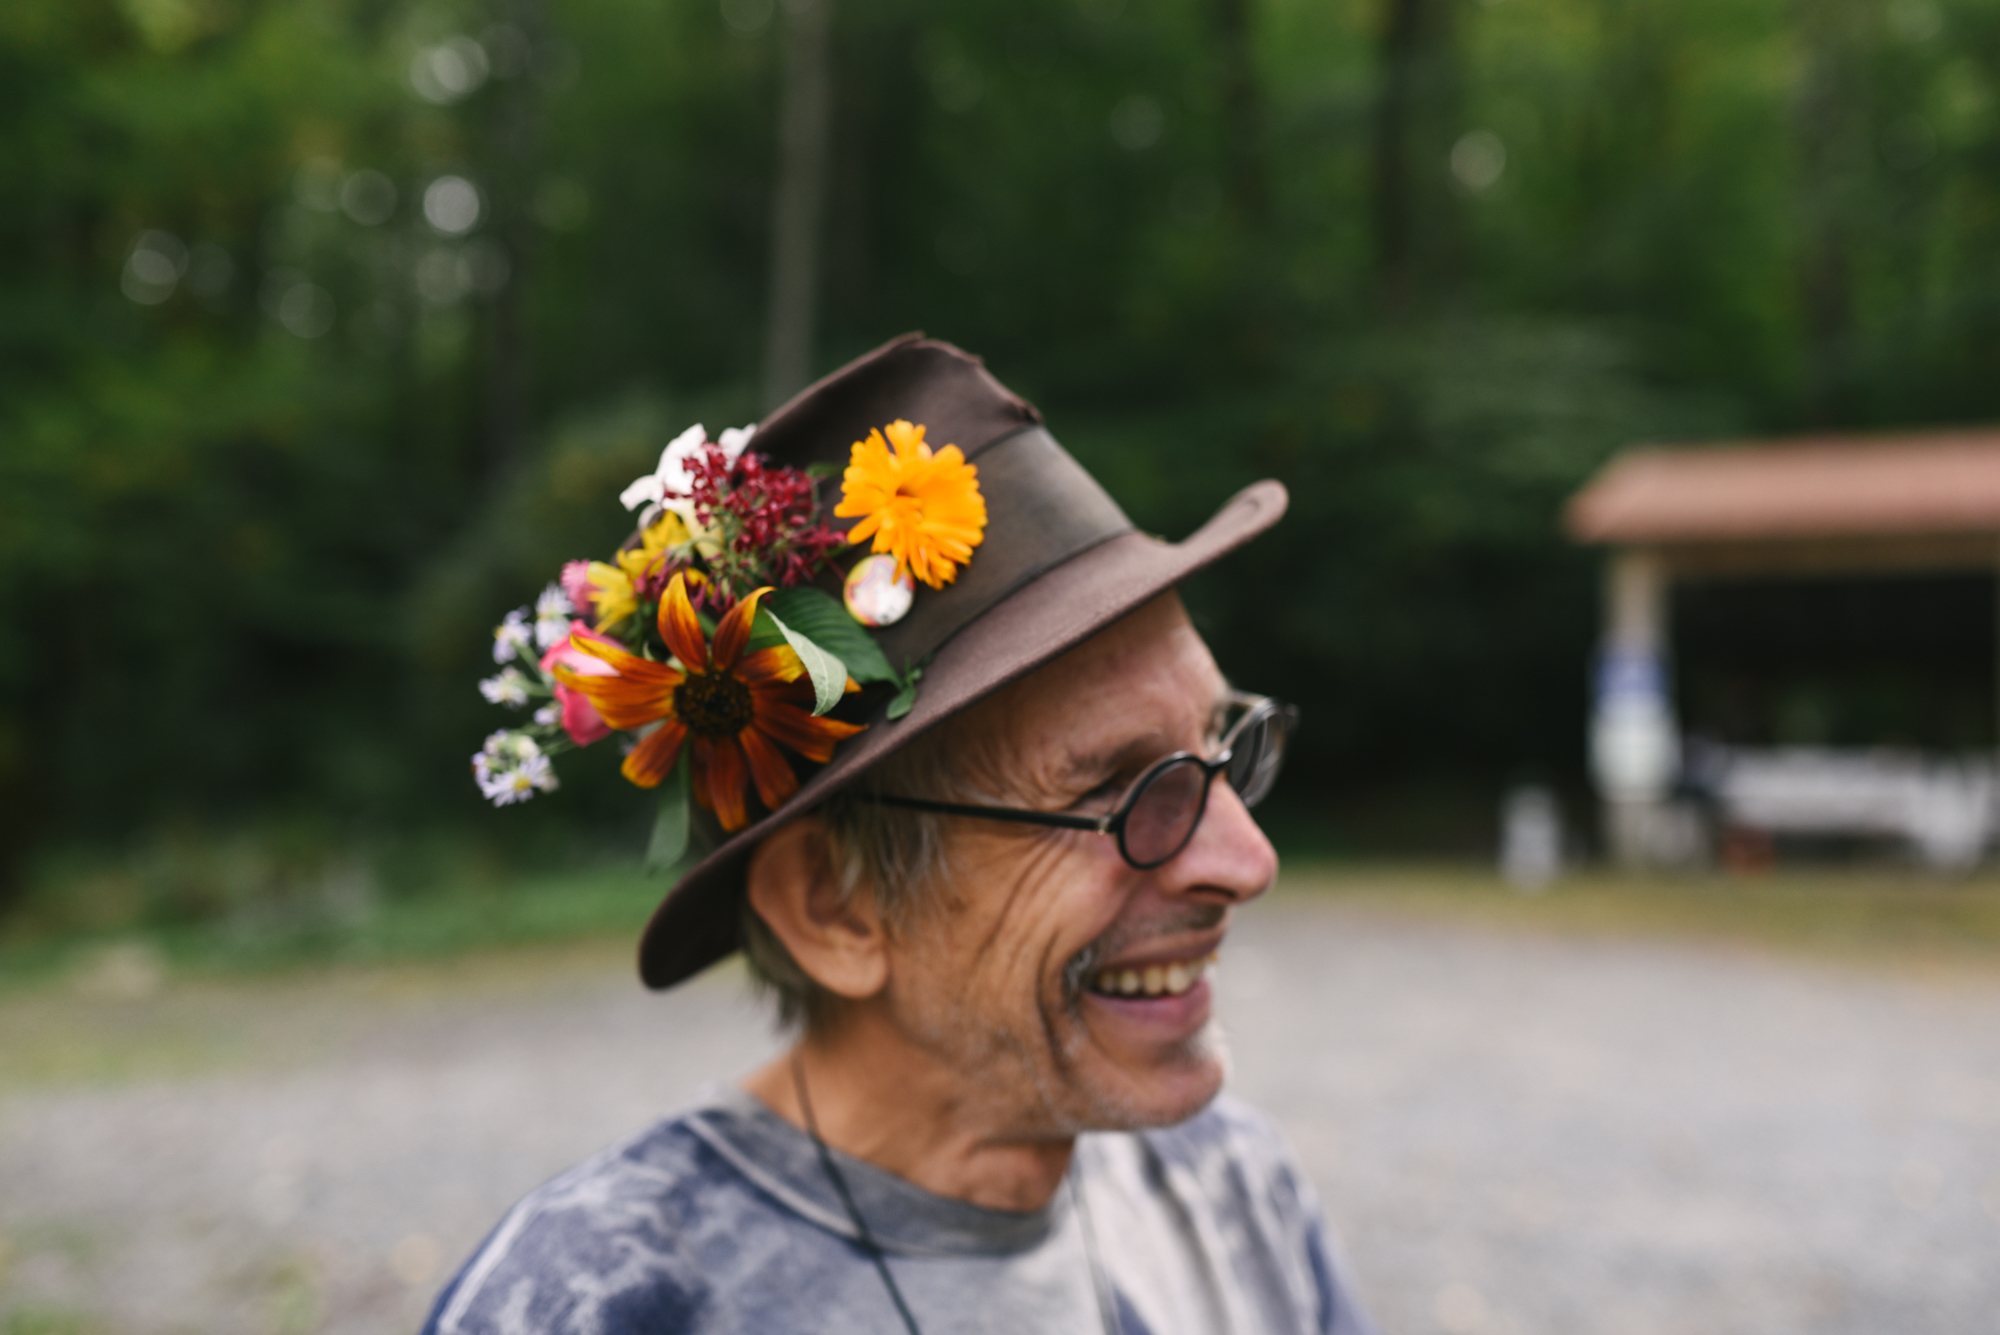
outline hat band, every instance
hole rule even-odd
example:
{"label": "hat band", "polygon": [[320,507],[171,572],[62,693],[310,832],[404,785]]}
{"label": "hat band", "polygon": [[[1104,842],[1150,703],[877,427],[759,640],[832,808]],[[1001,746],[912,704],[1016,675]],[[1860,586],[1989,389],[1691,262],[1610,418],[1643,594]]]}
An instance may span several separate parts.
{"label": "hat band", "polygon": [[994,439],[973,455],[988,516],[987,539],[951,584],[938,591],[920,590],[913,615],[877,633],[878,644],[897,668],[922,661],[966,625],[1039,576],[1111,538],[1132,530],[1134,526],[1099,483],[1038,424]]}

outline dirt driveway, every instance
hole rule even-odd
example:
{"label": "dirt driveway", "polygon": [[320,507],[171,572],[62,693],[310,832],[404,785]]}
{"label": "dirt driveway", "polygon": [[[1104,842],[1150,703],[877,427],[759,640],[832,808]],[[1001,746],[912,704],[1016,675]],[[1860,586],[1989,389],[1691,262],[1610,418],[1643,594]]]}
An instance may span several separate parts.
{"label": "dirt driveway", "polygon": [[[2000,1331],[2000,978],[1791,957],[1720,945],[1527,931],[1390,908],[1382,898],[1290,896],[1256,907],[1227,947],[1219,983],[1236,1059],[1235,1088],[1283,1122],[1320,1187],[1371,1305],[1397,1335],[1840,1335]],[[623,946],[591,945],[253,983],[147,986],[142,961],[108,959],[85,991],[43,989],[0,1001],[0,1333],[399,1332],[414,1330],[437,1283],[522,1190],[761,1058],[773,1043],[731,971],[661,999],[633,984]]]}

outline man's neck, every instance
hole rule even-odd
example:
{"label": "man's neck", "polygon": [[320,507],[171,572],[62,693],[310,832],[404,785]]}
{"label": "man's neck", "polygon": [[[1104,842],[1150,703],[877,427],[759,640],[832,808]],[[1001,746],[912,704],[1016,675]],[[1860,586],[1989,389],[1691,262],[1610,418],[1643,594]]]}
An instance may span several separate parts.
{"label": "man's neck", "polygon": [[791,1052],[750,1075],[743,1085],[753,1096],[802,1130],[809,1127],[794,1078],[794,1061],[800,1063],[819,1136],[828,1144],[936,1194],[993,1209],[1028,1212],[1044,1207],[1059,1188],[1072,1156],[1074,1137],[1026,1137],[1008,1126],[1012,1100],[991,1097],[902,1044],[882,1042],[865,1021],[801,1039]]}

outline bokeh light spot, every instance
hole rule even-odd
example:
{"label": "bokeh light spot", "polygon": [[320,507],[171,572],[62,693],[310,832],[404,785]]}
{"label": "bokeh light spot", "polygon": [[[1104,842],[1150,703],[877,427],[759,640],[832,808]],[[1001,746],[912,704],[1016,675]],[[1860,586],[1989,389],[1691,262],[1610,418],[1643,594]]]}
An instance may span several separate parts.
{"label": "bokeh light spot", "polygon": [[147,230],[134,240],[121,276],[121,289],[130,300],[143,305],[156,305],[168,300],[188,265],[188,251],[179,238],[165,231]]}
{"label": "bokeh light spot", "polygon": [[465,296],[470,286],[470,275],[459,254],[454,248],[440,246],[426,252],[419,260],[415,268],[414,281],[418,295],[426,302],[435,306],[448,306]]}
{"label": "bokeh light spot", "polygon": [[1488,190],[1499,182],[1507,166],[1507,153],[1505,145],[1498,135],[1489,130],[1474,130],[1462,136],[1451,149],[1449,163],[1452,174],[1464,187],[1476,193]]}
{"label": "bokeh light spot", "polygon": [[720,0],[721,15],[726,25],[735,32],[746,36],[758,34],[769,24],[774,12],[773,0]]}
{"label": "bokeh light spot", "polygon": [[303,339],[318,339],[333,327],[336,311],[334,298],[322,288],[308,281],[301,281],[291,285],[279,298],[276,311],[279,322],[287,331]]}
{"label": "bokeh light spot", "polygon": [[1145,94],[1133,94],[1120,101],[1109,115],[1109,129],[1114,142],[1128,151],[1140,151],[1151,147],[1159,141],[1164,130],[1165,120],[1163,109],[1157,100]]}
{"label": "bokeh light spot", "polygon": [[371,169],[363,169],[350,174],[340,188],[339,204],[350,218],[363,225],[374,226],[386,221],[394,212],[398,196],[395,186],[385,174]]}
{"label": "bokeh light spot", "polygon": [[419,52],[410,63],[409,76],[412,87],[424,99],[438,105],[450,105],[468,96],[485,83],[491,68],[485,49],[470,37],[459,34]]}
{"label": "bokeh light spot", "polygon": [[457,236],[468,232],[477,224],[481,211],[480,194],[472,183],[459,176],[447,175],[432,181],[425,191],[423,202],[425,217],[436,230],[447,235]]}

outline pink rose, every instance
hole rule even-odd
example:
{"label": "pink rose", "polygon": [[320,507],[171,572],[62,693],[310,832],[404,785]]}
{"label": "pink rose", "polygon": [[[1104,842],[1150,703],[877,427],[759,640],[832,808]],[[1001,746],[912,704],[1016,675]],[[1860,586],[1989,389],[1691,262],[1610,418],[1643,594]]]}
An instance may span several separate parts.
{"label": "pink rose", "polygon": [[583,560],[574,560],[564,564],[559,577],[560,586],[574,608],[580,613],[588,612],[591,607],[593,592],[589,579],[590,562]]}
{"label": "pink rose", "polygon": [[[609,663],[574,646],[573,641],[580,638],[622,650],[624,646],[594,630],[581,620],[572,620],[570,636],[549,649],[540,661],[540,669],[551,676],[557,663],[582,676],[617,676],[617,671]],[[561,711],[562,726],[577,746],[587,746],[608,735],[611,730],[587,696],[557,681],[554,685],[554,692]],[[565,584],[570,570],[565,567]]]}

